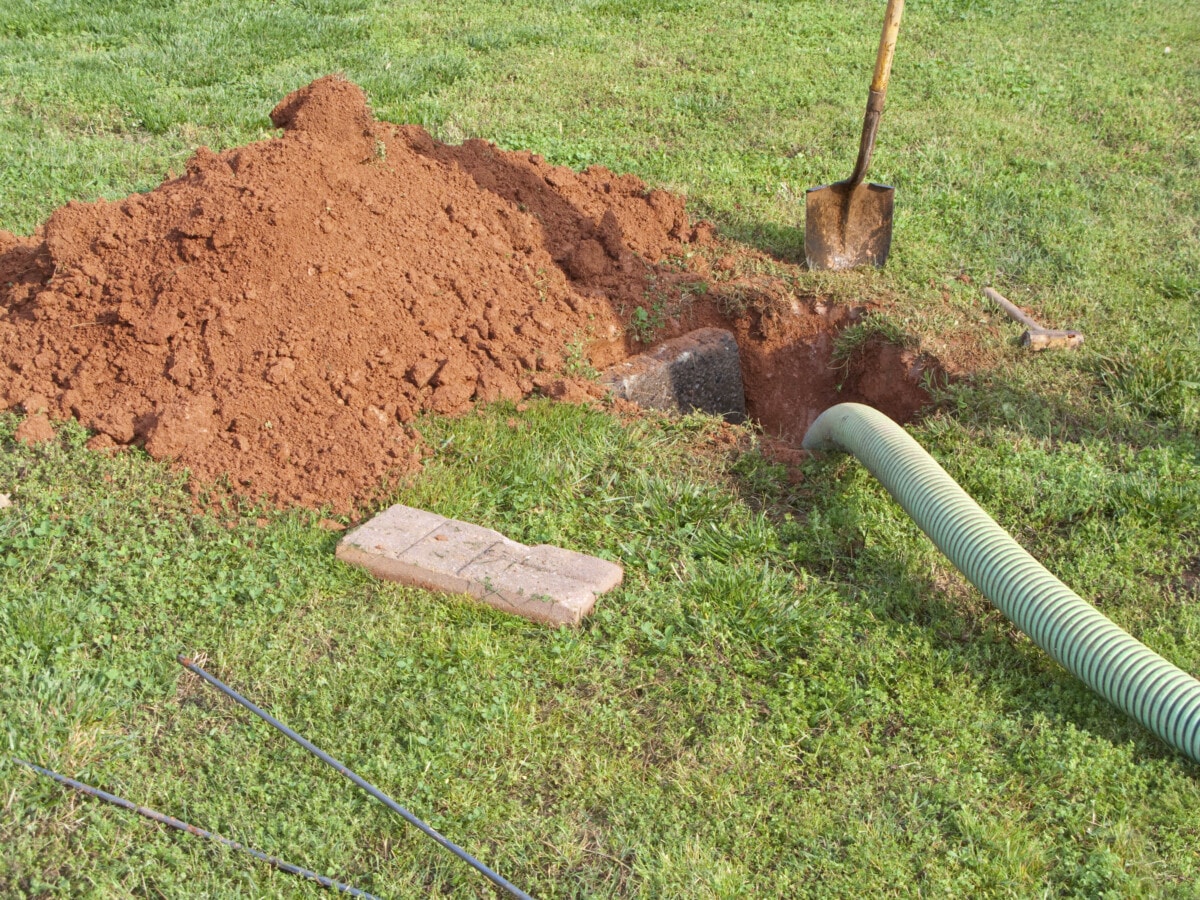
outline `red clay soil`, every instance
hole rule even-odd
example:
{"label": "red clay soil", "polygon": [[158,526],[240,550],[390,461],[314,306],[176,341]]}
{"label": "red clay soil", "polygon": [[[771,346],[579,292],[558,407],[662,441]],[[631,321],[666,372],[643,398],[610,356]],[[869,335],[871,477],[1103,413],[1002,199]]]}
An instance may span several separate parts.
{"label": "red clay soil", "polygon": [[[939,382],[945,374],[936,359],[872,336],[839,361],[834,361],[836,336],[844,327],[864,321],[867,308],[831,304],[818,298],[777,297],[773,302],[760,301],[757,308],[724,324],[737,336],[746,392],[748,414],[769,437],[782,439],[783,445],[798,448],[810,425],[824,410],[840,402],[859,402],[875,407],[902,424],[911,420],[931,399],[923,383],[929,378]],[[789,459],[791,454],[781,453],[779,442],[770,442],[774,455]]]}
{"label": "red clay soil", "polygon": [[[72,203],[59,209],[27,240],[0,231],[0,408],[20,407],[32,417],[44,408],[52,420],[74,417],[95,432],[93,448],[136,445],[188,468],[201,484],[228,475],[233,490],[279,503],[348,509],[371,496],[385,477],[417,465],[418,442],[409,424],[420,411],[459,414],[475,400],[518,399],[536,391],[570,400],[601,394],[597,385],[562,375],[573,352],[600,369],[641,349],[626,328],[634,309],[683,295],[702,275],[677,262],[711,241],[711,227],[689,223],[681,198],[597,166],[578,174],[528,153],[504,152],[481,140],[448,147],[418,128],[375,122],[359,87],[331,75],[287,96],[270,115],[281,136],[220,153],[198,148],[183,176],[118,202]],[[799,327],[789,324],[771,340],[771,304],[751,304],[752,314],[731,319],[743,347],[748,390],[788,368],[781,355]],[[661,324],[661,338],[719,317],[713,301]],[[807,300],[799,331],[818,333],[827,314]]]}

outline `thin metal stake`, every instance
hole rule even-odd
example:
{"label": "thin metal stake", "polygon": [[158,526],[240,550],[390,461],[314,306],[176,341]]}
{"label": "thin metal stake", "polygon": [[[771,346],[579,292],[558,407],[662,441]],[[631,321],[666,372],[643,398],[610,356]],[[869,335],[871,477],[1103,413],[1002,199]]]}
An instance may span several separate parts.
{"label": "thin metal stake", "polygon": [[93,796],[189,834],[217,842],[233,849],[245,852],[283,871],[312,880],[326,887],[358,897],[380,900],[374,895],[309,870],[299,867],[227,838],[189,824],[181,820],[134,803],[125,799],[18,758],[13,757],[13,761],[55,781],[83,793]]}
{"label": "thin metal stake", "polygon": [[294,731],[210,674],[182,654],[176,658],[180,664],[209,683],[230,698],[284,734],[402,817],[459,858],[473,867],[495,884],[521,900],[535,900],[531,896],[518,888],[425,823],[378,789]]}

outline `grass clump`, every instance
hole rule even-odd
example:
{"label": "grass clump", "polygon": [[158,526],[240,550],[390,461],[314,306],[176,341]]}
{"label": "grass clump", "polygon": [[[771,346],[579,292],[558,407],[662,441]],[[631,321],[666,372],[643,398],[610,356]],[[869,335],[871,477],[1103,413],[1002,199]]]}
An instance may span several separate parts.
{"label": "grass clump", "polygon": [[906,331],[900,322],[884,313],[869,314],[861,321],[843,328],[836,334],[830,363],[834,368],[846,370],[855,356],[873,341],[887,343],[904,348],[914,348],[919,346],[919,339],[914,335]]}
{"label": "grass clump", "polygon": [[1175,338],[1163,342],[1158,346],[1123,349],[1113,356],[1096,359],[1095,364],[1101,382],[1117,404],[1130,406],[1137,414],[1193,431],[1200,427],[1200,347],[1193,341],[1185,341]]}

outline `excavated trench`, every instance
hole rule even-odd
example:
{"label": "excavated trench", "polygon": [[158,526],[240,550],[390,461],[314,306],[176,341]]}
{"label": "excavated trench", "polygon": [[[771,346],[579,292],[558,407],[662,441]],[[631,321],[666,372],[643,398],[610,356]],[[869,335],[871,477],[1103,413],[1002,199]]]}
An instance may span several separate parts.
{"label": "excavated trench", "polygon": [[423,411],[457,415],[476,403],[541,394],[572,402],[600,398],[605,388],[578,374],[588,365],[599,370],[705,324],[728,328],[739,344],[748,413],[771,435],[795,445],[822,409],[847,398],[871,404],[904,422],[927,401],[920,380],[938,364],[880,339],[846,340],[867,312],[798,295],[758,251],[718,241],[709,223],[689,221],[682,198],[597,166],[580,173],[474,139],[456,147],[435,141],[423,129],[374,121],[359,87],[329,76],[288,95],[270,114],[279,136],[219,153],[200,147],[183,172],[150,192],[111,202],[69,203],[24,239],[0,230],[0,406],[25,412],[17,437],[34,442],[52,433],[49,422],[74,417],[94,432],[93,449],[135,446],[189,469],[197,485],[225,479],[234,491],[286,505],[329,505],[342,512],[370,499],[387,479],[418,466],[422,448],[411,423]]}
{"label": "excavated trench", "polygon": [[927,385],[940,382],[946,375],[936,357],[893,342],[872,327],[869,310],[863,306],[837,305],[817,296],[797,296],[782,279],[760,278],[731,285],[742,302],[749,298],[752,306],[737,315],[720,315],[718,323],[733,332],[738,346],[747,416],[760,425],[765,434],[797,449],[808,427],[822,411],[840,402],[854,401],[874,406],[899,423],[906,423],[931,401]]}

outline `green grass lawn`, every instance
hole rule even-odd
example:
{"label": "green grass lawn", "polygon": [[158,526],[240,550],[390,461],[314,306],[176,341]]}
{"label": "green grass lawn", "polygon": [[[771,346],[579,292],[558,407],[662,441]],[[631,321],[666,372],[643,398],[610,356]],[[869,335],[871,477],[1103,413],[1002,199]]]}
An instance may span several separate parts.
{"label": "green grass lawn", "polygon": [[[75,425],[35,450],[14,441],[15,415],[0,417],[0,606],[0,894],[23,896],[316,896],[321,889],[59,788],[6,762],[19,755],[387,897],[495,896],[484,880],[281,737],[181,671],[174,654],[189,653],[536,897],[955,896],[1196,896],[1200,891],[1200,770],[1092,694],[1016,631],[956,574],[861,466],[843,457],[809,461],[795,485],[755,450],[748,431],[730,451],[707,420],[634,420],[542,401],[420,424],[435,456],[394,499],[496,528],[525,543],[552,542],[623,562],[627,581],[580,631],[553,631],[457,600],[379,583],[336,562],[319,513],[235,509],[198,516],[180,478],[139,454],[93,455]],[[889,321],[936,353],[950,335],[978,345],[989,366],[946,389],[914,434],[1016,538],[1081,595],[1182,668],[1200,673],[1200,20],[1193,0],[914,0],[906,13],[871,179],[898,187],[893,256],[884,272],[799,275],[802,288],[887,299]],[[577,167],[597,162],[687,195],[693,215],[712,217],[722,233],[795,262],[802,256],[803,189],[850,174],[884,3],[648,0],[433,4],[351,0],[100,3],[95,0],[9,0],[0,7],[0,228],[27,234],[60,203],[150,189],[202,143],[219,149],[270,135],[267,111],[287,92],[333,70],[362,84],[381,119],[419,122],[447,141],[479,136]],[[978,285],[990,282],[1047,324],[1086,332],[1081,352],[1029,358],[1012,343],[1020,329],[983,309]]]}

